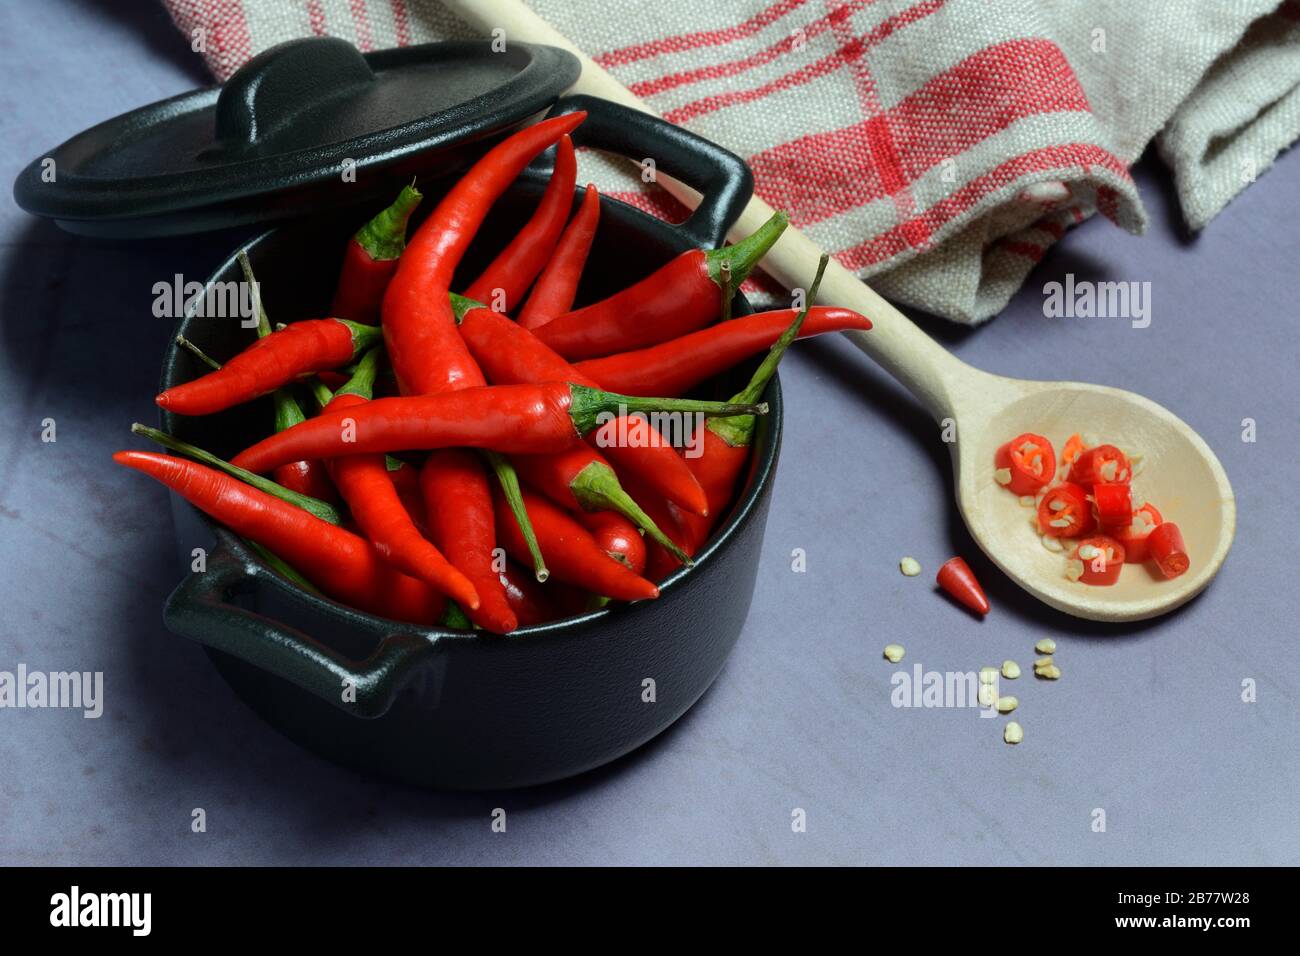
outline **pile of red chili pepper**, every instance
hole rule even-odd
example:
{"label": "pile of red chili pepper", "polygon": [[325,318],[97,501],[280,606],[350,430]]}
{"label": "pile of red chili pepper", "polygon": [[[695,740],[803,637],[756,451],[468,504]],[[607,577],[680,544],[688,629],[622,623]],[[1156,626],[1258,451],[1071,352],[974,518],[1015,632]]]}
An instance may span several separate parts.
{"label": "pile of red chili pepper", "polygon": [[[872,326],[849,309],[815,307],[816,282],[802,307],[730,319],[732,295],[786,226],[781,214],[733,246],[686,251],[637,284],[575,311],[573,303],[600,220],[600,197],[590,184],[573,215],[577,164],[569,135],[586,116],[576,113],[541,121],[500,142],[455,184],[407,241],[408,222],[422,195],[412,186],[360,229],[348,244],[329,317],[297,320],[274,331],[259,305],[259,339],[223,364],[182,340],[212,371],[160,393],[156,404],[179,415],[208,415],[271,394],[276,430],[227,462],[152,428],[133,428],[177,454],[119,451],[114,460],[152,476],[250,542],[275,569],[305,587],[363,610],[396,619],[505,632],[620,601],[655,599],[662,578],[696,554],[727,514],[742,484],[765,390],[785,349],[797,337]],[[532,217],[478,277],[457,292],[457,269],[491,206],[539,154],[556,148],[552,177]],[[766,356],[749,382],[726,403],[689,397],[691,390],[765,349]],[[246,256],[244,278],[258,288]]]}
{"label": "pile of red chili pepper", "polygon": [[1164,578],[1176,578],[1189,568],[1189,558],[1179,526],[1164,519],[1158,508],[1135,492],[1131,484],[1141,465],[1141,458],[1111,444],[1086,441],[1076,432],[1064,443],[1059,463],[1051,442],[1041,435],[1025,432],[999,447],[995,455],[994,480],[1036,509],[1035,526],[1046,549],[1066,556],[1065,577],[1089,585],[1108,586],[1117,583],[1124,565],[1151,561]]}

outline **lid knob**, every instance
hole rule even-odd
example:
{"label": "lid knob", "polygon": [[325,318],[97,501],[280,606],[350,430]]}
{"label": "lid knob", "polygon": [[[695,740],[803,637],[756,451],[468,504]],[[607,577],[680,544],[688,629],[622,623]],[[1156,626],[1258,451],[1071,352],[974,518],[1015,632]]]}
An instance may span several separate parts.
{"label": "lid knob", "polygon": [[215,120],[217,147],[220,151],[239,151],[271,138],[306,113],[356,86],[374,81],[374,74],[362,54],[346,40],[329,37],[313,37],[288,41],[266,50],[251,59],[226,82],[217,101]]}

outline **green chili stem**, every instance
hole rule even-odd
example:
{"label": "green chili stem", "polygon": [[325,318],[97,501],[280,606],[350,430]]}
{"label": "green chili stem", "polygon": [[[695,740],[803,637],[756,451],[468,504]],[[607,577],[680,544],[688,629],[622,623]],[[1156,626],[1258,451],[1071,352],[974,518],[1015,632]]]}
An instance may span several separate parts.
{"label": "green chili stem", "polygon": [[262,476],[236,466],[206,451],[158,430],[136,422],[130,427],[133,433],[149,439],[172,451],[185,455],[219,470],[246,483],[255,488],[303,509],[314,516],[334,525],[342,525],[342,519],[338,511],[326,502],[288,489]]}
{"label": "green chili stem", "polygon": [[[773,345],[745,387],[731,398],[733,402],[757,401],[775,374],[778,366],[789,346],[796,338],[811,308],[815,303],[821,281],[829,261],[829,255],[823,254],[820,259],[814,280],[805,297],[804,307]],[[751,444],[756,422],[751,416],[746,418],[710,419],[707,426],[735,448]]]}
{"label": "green chili stem", "polygon": [[306,416],[290,389],[286,388],[275,389],[273,396],[275,411],[275,429],[277,433],[283,431],[306,420]]}
{"label": "green chili stem", "polygon": [[721,267],[724,262],[728,264],[733,288],[739,287],[757,264],[776,242],[789,224],[785,213],[776,212],[770,219],[749,236],[734,244],[705,252],[706,262],[710,278],[721,285]]}
{"label": "green chili stem", "polygon": [[569,414],[579,434],[586,435],[614,417],[640,412],[649,413],[657,412],[698,413],[715,416],[767,414],[768,409],[765,403],[738,404],[675,398],[662,398],[631,396],[607,392],[570,382],[571,399]]}
{"label": "green chili stem", "polygon": [[258,321],[258,337],[262,338],[272,333],[270,322],[263,306],[260,290],[260,285],[255,276],[246,250],[242,249],[236,254],[245,281],[252,289]]}
{"label": "green chili stem", "polygon": [[335,318],[334,321],[338,321],[347,327],[351,333],[353,342],[353,355],[354,359],[361,354],[382,344],[382,330],[380,326],[369,325],[348,320]]}
{"label": "green chili stem", "polygon": [[422,199],[422,194],[412,185],[404,186],[395,201],[369,221],[355,234],[354,239],[374,261],[398,259],[404,250],[407,227],[411,215]]}
{"label": "green chili stem", "polygon": [[627,518],[668,551],[680,562],[688,566],[694,565],[692,559],[673,542],[642,509],[620,484],[614,471],[602,462],[594,461],[578,473],[570,487],[577,501],[587,510],[612,510]]}
{"label": "green chili stem", "polygon": [[[282,431],[305,420],[305,416],[288,387],[274,390],[273,397],[275,416],[275,428],[277,432]],[[237,255],[244,280],[253,291],[258,321],[257,331],[259,339],[272,334],[272,328],[263,304],[260,292],[260,284],[256,278],[246,251],[241,249]]]}
{"label": "green chili stem", "polygon": [[383,353],[382,347],[375,347],[366,352],[357,363],[350,379],[334,393],[334,397],[350,394],[359,396],[368,400],[373,397],[373,390],[377,375],[379,363]]}
{"label": "green chili stem", "polygon": [[222,367],[221,363],[216,361],[183,335],[178,334],[175,339],[175,343],[180,347],[188,351],[215,371]]}
{"label": "green chili stem", "polygon": [[448,295],[453,310],[453,314],[456,324],[460,325],[465,315],[469,312],[476,309],[487,309],[486,305],[474,299],[453,292]]}
{"label": "green chili stem", "polygon": [[725,322],[731,320],[732,306],[732,301],[734,294],[734,290],[731,272],[731,265],[730,261],[725,260],[720,263],[719,268],[722,301],[721,312],[721,321]]}
{"label": "green chili stem", "polygon": [[535,577],[540,582],[545,582],[549,576],[549,571],[545,564],[531,520],[524,505],[517,475],[512,465],[499,453],[492,451],[484,451],[485,455],[498,478],[509,506],[524,538],[533,561]]}
{"label": "green chili stem", "polygon": [[460,630],[474,630],[474,625],[459,605],[454,600],[448,600],[446,609],[440,623],[444,626]]}

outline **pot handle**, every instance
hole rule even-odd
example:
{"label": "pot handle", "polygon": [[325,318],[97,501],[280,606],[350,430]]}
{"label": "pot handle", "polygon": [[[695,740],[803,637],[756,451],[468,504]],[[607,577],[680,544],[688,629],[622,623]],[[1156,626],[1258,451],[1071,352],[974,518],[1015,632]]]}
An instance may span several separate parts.
{"label": "pot handle", "polygon": [[[436,651],[434,640],[411,633],[385,633],[375,651],[365,661],[351,662],[298,630],[229,602],[228,597],[236,586],[260,587],[282,583],[274,573],[259,563],[240,561],[222,534],[208,559],[205,572],[191,572],[168,598],[164,610],[164,623],[174,632],[231,655],[286,680],[359,718],[382,717],[422,663]],[[308,596],[298,589],[285,585],[283,592],[298,600]]]}
{"label": "pot handle", "polygon": [[651,114],[596,97],[584,95],[561,97],[549,115],[559,115],[585,109],[589,116],[573,134],[574,144],[616,153],[638,162],[653,158],[655,167],[702,194],[701,201],[690,217],[677,227],[703,248],[717,248],[725,242],[727,233],[747,205],[753,193],[753,175],[744,160],[710,141]]}

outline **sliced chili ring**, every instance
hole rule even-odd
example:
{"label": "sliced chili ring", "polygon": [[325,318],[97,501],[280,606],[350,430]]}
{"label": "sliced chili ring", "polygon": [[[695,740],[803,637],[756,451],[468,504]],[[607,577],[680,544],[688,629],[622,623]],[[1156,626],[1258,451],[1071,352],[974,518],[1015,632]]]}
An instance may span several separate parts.
{"label": "sliced chili ring", "polygon": [[1072,556],[1075,563],[1075,570],[1082,568],[1078,578],[1082,583],[1097,586],[1110,586],[1118,581],[1125,559],[1125,550],[1121,543],[1108,535],[1093,535],[1080,542]]}
{"label": "sliced chili ring", "polygon": [[1188,568],[1190,563],[1183,538],[1177,525],[1171,522],[1162,522],[1149,535],[1147,541],[1150,556],[1156,563],[1165,578],[1174,578],[1184,573]]}
{"label": "sliced chili ring", "polygon": [[1065,482],[1047,489],[1037,509],[1038,523],[1041,533],[1051,537],[1077,537],[1092,530],[1094,523],[1092,511],[1085,488],[1072,482]]}
{"label": "sliced chili ring", "polygon": [[1132,521],[1133,513],[1131,489],[1127,484],[1103,484],[1092,485],[1093,498],[1096,504],[1098,523],[1107,530],[1125,527]]}
{"label": "sliced chili ring", "polygon": [[1051,444],[1045,437],[1031,433],[1024,433],[999,447],[995,455],[995,479],[1010,491],[1018,495],[1034,495],[1040,489],[1052,481],[1056,468],[1055,454]]}
{"label": "sliced chili ring", "polygon": [[1152,530],[1162,522],[1162,517],[1158,509],[1150,503],[1146,503],[1134,510],[1128,526],[1108,529],[1109,533],[1125,547],[1125,563],[1140,564],[1148,558],[1148,539]]}
{"label": "sliced chili ring", "polygon": [[1065,465],[1071,465],[1079,457],[1082,452],[1087,449],[1079,433],[1073,433],[1067,440],[1062,450],[1061,457],[1061,463]]}
{"label": "sliced chili ring", "polygon": [[1069,480],[1087,487],[1098,484],[1127,484],[1131,478],[1131,466],[1126,455],[1114,445],[1102,444],[1082,452],[1071,467]]}

